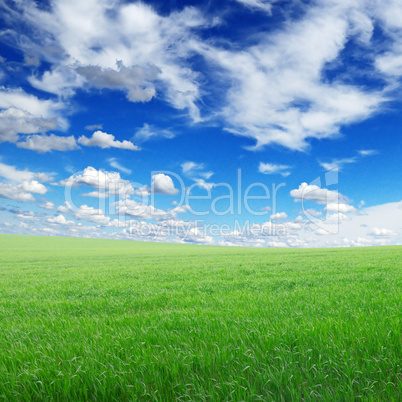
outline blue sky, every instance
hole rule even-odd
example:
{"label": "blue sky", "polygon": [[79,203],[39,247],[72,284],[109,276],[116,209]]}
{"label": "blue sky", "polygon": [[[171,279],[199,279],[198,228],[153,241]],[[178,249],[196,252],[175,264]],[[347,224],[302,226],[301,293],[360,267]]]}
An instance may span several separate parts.
{"label": "blue sky", "polygon": [[398,1],[360,0],[296,1],[236,0],[219,2],[205,1],[141,1],[81,0],[23,1],[0,0],[0,232],[7,233],[90,237],[242,246],[275,247],[361,246],[402,243],[401,139],[402,113],[402,4]]}

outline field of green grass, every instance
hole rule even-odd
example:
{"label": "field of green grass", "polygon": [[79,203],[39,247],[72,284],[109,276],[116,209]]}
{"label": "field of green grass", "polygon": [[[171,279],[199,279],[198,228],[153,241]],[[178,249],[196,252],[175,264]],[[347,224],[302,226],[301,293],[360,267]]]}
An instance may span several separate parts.
{"label": "field of green grass", "polygon": [[0,399],[9,400],[195,400],[355,400],[401,400],[402,358],[401,320],[402,246],[344,249],[256,249],[147,243],[123,241],[0,235]]}

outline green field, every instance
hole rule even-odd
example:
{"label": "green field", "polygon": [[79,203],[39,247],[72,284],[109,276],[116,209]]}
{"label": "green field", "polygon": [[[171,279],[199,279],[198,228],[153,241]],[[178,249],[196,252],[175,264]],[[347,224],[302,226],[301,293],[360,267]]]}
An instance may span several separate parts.
{"label": "green field", "polygon": [[401,324],[402,246],[344,249],[252,249],[104,240],[0,235],[0,398],[7,400],[162,400],[317,400],[401,400],[402,359]]}

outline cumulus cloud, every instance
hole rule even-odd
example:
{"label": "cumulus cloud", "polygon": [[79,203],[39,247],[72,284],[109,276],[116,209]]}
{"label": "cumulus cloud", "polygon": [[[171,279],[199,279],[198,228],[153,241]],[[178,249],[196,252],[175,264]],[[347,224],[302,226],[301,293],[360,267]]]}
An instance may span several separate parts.
{"label": "cumulus cloud", "polygon": [[152,180],[151,187],[153,192],[162,194],[171,195],[177,194],[180,191],[174,187],[174,185],[173,181],[170,176],[166,175],[162,173],[159,173],[152,176]]}
{"label": "cumulus cloud", "polygon": [[[118,227],[120,222],[116,219],[112,221],[109,216],[105,216],[102,210],[98,209],[85,205],[81,205],[74,213],[75,217],[79,219],[83,219],[87,221],[95,223],[102,226],[114,226]],[[120,225],[123,226],[123,223]]]}
{"label": "cumulus cloud", "polygon": [[72,175],[67,179],[63,180],[58,184],[65,186],[73,187],[77,186],[82,185],[95,188],[99,190],[106,190],[114,194],[121,193],[123,194],[132,192],[132,187],[129,181],[123,180],[118,172],[110,172],[98,170],[90,166],[89,166],[81,173]]}
{"label": "cumulus cloud", "polygon": [[19,170],[14,166],[0,163],[0,176],[11,183],[0,183],[0,197],[18,201],[36,201],[32,193],[44,195],[47,191],[47,188],[37,180],[43,181],[47,181],[52,178],[45,173],[35,173],[28,170]]}
{"label": "cumulus cloud", "polygon": [[260,162],[259,167],[259,172],[265,174],[280,174],[284,177],[286,177],[291,173],[287,170],[290,169],[290,166],[267,163]]}
{"label": "cumulus cloud", "polygon": [[106,192],[97,191],[93,191],[91,192],[82,194],[82,196],[85,196],[94,198],[103,199],[108,198],[110,194]]}
{"label": "cumulus cloud", "polygon": [[47,192],[47,188],[36,180],[32,181],[25,181],[17,185],[9,183],[0,183],[0,197],[18,201],[35,201],[35,197],[31,193],[43,195]]}
{"label": "cumulus cloud", "polygon": [[391,230],[384,228],[379,228],[375,227],[367,233],[368,235],[378,237],[385,237],[396,236],[397,234],[397,233]]}
{"label": "cumulus cloud", "polygon": [[317,217],[322,215],[322,212],[320,211],[318,211],[312,208],[310,208],[305,210],[304,210],[299,213],[301,213],[305,214],[305,213],[310,216]]}
{"label": "cumulus cloud", "polygon": [[329,212],[339,212],[343,213],[354,212],[356,211],[356,208],[350,205],[343,203],[338,203],[334,202],[336,203],[330,203],[323,209]]}
{"label": "cumulus cloud", "polygon": [[132,102],[149,102],[156,94],[156,90],[152,82],[157,78],[161,71],[154,66],[143,67],[135,66],[125,67],[122,62],[117,62],[117,69],[107,68],[104,69],[98,66],[91,65],[85,66],[81,66],[76,68],[77,73],[85,78],[89,86],[101,89],[106,88],[127,91],[127,99]]}
{"label": "cumulus cloud", "polygon": [[17,182],[28,181],[35,179],[43,182],[52,180],[54,179],[47,174],[42,172],[35,173],[30,171],[26,169],[22,170],[18,170],[15,166],[5,164],[0,162],[0,177]]}
{"label": "cumulus cloud", "polygon": [[47,220],[48,223],[63,225],[73,225],[76,223],[73,221],[69,221],[64,217],[65,216],[61,214],[55,217],[49,217]]}
{"label": "cumulus cloud", "polygon": [[22,184],[18,185],[14,185],[9,183],[0,183],[0,197],[12,200],[19,201],[35,201],[35,199],[33,195],[29,192],[25,190],[23,185]]}
{"label": "cumulus cloud", "polygon": [[174,216],[174,212],[168,212],[161,209],[156,208],[152,205],[150,205],[130,199],[126,199],[124,200],[120,200],[115,203],[116,210],[120,217],[126,215],[134,217],[138,219],[147,219],[165,220],[170,219]]}
{"label": "cumulus cloud", "polygon": [[280,212],[278,213],[272,214],[270,217],[271,220],[280,220],[287,219],[288,217],[288,215],[284,212]]}
{"label": "cumulus cloud", "polygon": [[73,208],[71,204],[67,201],[66,202],[65,200],[64,205],[59,206],[57,209],[57,211],[65,214],[73,210]]}
{"label": "cumulus cloud", "polygon": [[98,131],[94,132],[91,138],[86,137],[82,136],[78,139],[78,143],[79,143],[85,146],[95,146],[99,147],[103,149],[108,148],[115,148],[131,150],[139,150],[139,148],[131,142],[126,140],[121,141],[115,140],[115,136],[98,130]]}
{"label": "cumulus cloud", "polygon": [[299,188],[291,190],[290,194],[296,201],[309,200],[314,201],[320,204],[327,204],[332,202],[336,202],[339,198],[344,197],[336,191],[325,189],[327,188],[321,188],[316,185],[309,185],[305,182],[300,184]]}
{"label": "cumulus cloud", "polygon": [[56,208],[54,203],[50,201],[45,201],[44,203],[39,206],[42,208],[48,210],[55,210]]}
{"label": "cumulus cloud", "polygon": [[53,119],[46,119],[34,116],[28,112],[13,106],[0,111],[0,142],[16,142],[19,138],[18,134],[28,134],[48,131],[56,127],[56,121]]}
{"label": "cumulus cloud", "polygon": [[9,142],[15,142],[19,139],[18,134],[26,134],[43,133],[56,128],[64,130],[68,127],[67,121],[60,115],[65,108],[63,103],[59,101],[47,100],[43,100],[20,89],[12,89],[0,87],[0,142],[8,141]]}
{"label": "cumulus cloud", "polygon": [[24,191],[37,194],[41,194],[42,195],[46,193],[47,192],[47,188],[42,184],[35,180],[31,181],[24,181],[21,186]]}
{"label": "cumulus cloud", "polygon": [[49,152],[54,150],[61,151],[67,151],[72,150],[79,149],[74,136],[70,136],[64,137],[51,134],[49,135],[33,135],[29,136],[23,141],[17,142],[18,147],[31,150],[36,151],[40,153],[44,153]]}

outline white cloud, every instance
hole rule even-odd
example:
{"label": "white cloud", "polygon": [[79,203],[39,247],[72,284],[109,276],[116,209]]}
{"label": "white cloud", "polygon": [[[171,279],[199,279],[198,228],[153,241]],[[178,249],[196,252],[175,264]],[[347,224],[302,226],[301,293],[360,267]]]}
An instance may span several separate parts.
{"label": "white cloud", "polygon": [[[402,244],[401,228],[402,216],[402,202],[395,202],[364,208],[351,215],[346,215],[342,213],[329,214],[325,220],[319,222],[318,226],[311,222],[305,220],[305,232],[300,233],[300,238],[306,241],[309,247],[362,246],[367,246],[391,244]],[[318,230],[322,236],[325,230],[327,235],[317,238],[311,235],[311,231],[315,232]],[[337,228],[337,231],[330,228]],[[369,239],[365,236],[369,235]]]}
{"label": "white cloud", "polygon": [[77,144],[74,136],[66,136],[68,137],[57,136],[53,134],[49,135],[33,135],[29,136],[22,142],[17,142],[18,147],[36,151],[40,153],[44,153],[49,152],[54,150],[61,151],[67,151],[81,148]]}
{"label": "white cloud", "polygon": [[68,97],[73,96],[77,87],[82,87],[85,81],[84,77],[80,76],[76,71],[66,66],[58,66],[49,71],[45,71],[40,79],[36,76],[32,76],[28,78],[29,83],[35,88],[51,93],[56,94],[60,97]]}
{"label": "white cloud", "polygon": [[127,92],[127,99],[132,102],[149,102],[156,94],[156,90],[154,86],[151,82],[157,79],[160,74],[160,70],[155,67],[143,67],[137,66],[125,67],[122,62],[118,62],[116,69],[110,68],[102,68],[98,66],[91,65],[85,66],[80,66],[76,68],[76,72],[81,76],[85,78],[89,86],[100,89],[104,88],[122,90]]}
{"label": "white cloud", "polygon": [[159,173],[152,176],[152,181],[151,186],[153,191],[156,193],[171,195],[177,194],[180,191],[174,187],[174,185],[173,181],[170,176],[166,175],[162,173]]}
{"label": "white cloud", "polygon": [[113,167],[127,174],[131,174],[132,172],[131,170],[121,165],[116,158],[109,158],[108,160],[111,167]]}
{"label": "white cloud", "polygon": [[207,182],[203,179],[201,178],[197,178],[199,179],[194,179],[194,181],[198,187],[208,189],[206,190],[210,190],[216,186],[216,184],[212,182]]}
{"label": "white cloud", "polygon": [[375,227],[367,233],[368,235],[378,237],[385,237],[396,236],[397,234],[397,233],[391,230],[384,228],[377,228]]}
{"label": "white cloud", "polygon": [[348,75],[348,81],[343,81],[341,76],[329,81],[325,76],[329,64],[340,61],[342,52],[351,40],[362,42],[371,39],[373,24],[365,13],[365,2],[330,1],[311,3],[299,20],[288,19],[281,29],[260,34],[252,46],[239,48],[235,46],[218,47],[208,43],[196,43],[196,50],[217,67],[216,73],[220,80],[224,76],[231,85],[227,93],[225,106],[220,110],[226,122],[227,130],[235,134],[252,138],[256,141],[256,147],[277,143],[291,149],[302,150],[307,147],[309,138],[329,138],[337,136],[341,127],[347,124],[359,122],[371,116],[379,110],[386,99],[382,92],[365,88],[353,82],[353,74]]}
{"label": "white cloud", "polygon": [[116,172],[99,171],[89,165],[82,173],[72,175],[67,179],[63,180],[58,184],[65,186],[70,186],[68,187],[83,185],[95,188],[99,190],[106,190],[114,194],[128,194],[133,192],[130,182],[121,178],[120,173]]}
{"label": "white cloud", "polygon": [[42,208],[48,210],[55,210],[56,208],[55,209],[55,205],[54,203],[49,201],[45,201],[44,203],[39,206]]}
{"label": "white cloud", "polygon": [[135,135],[134,138],[137,142],[142,143],[155,138],[164,138],[171,139],[175,137],[177,135],[171,131],[167,129],[161,129],[148,124],[144,123],[143,127],[138,130]]}
{"label": "white cloud", "polygon": [[[24,35],[18,41],[26,51],[34,49],[40,58],[52,62],[53,68],[40,76],[31,78],[30,83],[39,89],[65,96],[71,96],[77,88],[106,88],[124,91],[130,101],[149,101],[157,94],[178,109],[187,109],[194,121],[200,121],[200,114],[196,103],[200,96],[198,74],[192,70],[185,60],[193,54],[189,44],[195,37],[195,29],[209,24],[199,11],[191,6],[164,16],[159,15],[149,6],[142,2],[128,3],[113,3],[113,14],[110,1],[97,1],[61,0],[54,3],[51,9],[44,10],[28,2],[19,3],[11,8],[4,4],[3,11],[11,27],[21,19],[35,31],[34,39]],[[10,28],[10,35],[16,35]]]}
{"label": "white cloud", "polygon": [[65,201],[64,205],[59,206],[57,209],[57,211],[65,214],[73,210],[73,208],[71,204],[67,201]]}
{"label": "white cloud", "polygon": [[378,153],[376,150],[359,150],[358,153],[362,156],[369,156],[374,155]]}
{"label": "white cloud", "polygon": [[316,185],[309,185],[306,183],[301,183],[298,189],[291,190],[290,194],[296,201],[309,200],[314,201],[320,204],[326,204],[337,201],[338,199],[344,197],[336,191],[325,189],[327,188],[321,188]]}
{"label": "white cloud", "polygon": [[213,244],[213,241],[214,242],[212,237],[203,233],[196,227],[192,228],[191,228],[183,239],[186,243],[208,244]]}
{"label": "white cloud", "polygon": [[44,195],[47,191],[47,188],[37,180],[33,180],[38,178],[46,180],[50,178],[46,173],[36,173],[25,170],[18,170],[13,166],[0,163],[0,176],[10,181],[19,183],[21,184],[4,183],[0,183],[0,197],[18,201],[35,201],[34,196],[30,193],[40,194]]}
{"label": "white cloud", "polygon": [[48,223],[64,225],[73,225],[76,223],[73,221],[68,221],[62,214],[59,215],[55,217],[49,217],[47,220]]}
{"label": "white cloud", "polygon": [[82,196],[92,197],[94,198],[103,199],[108,198],[110,194],[106,192],[94,191],[91,192],[82,194]]}
{"label": "white cloud", "polygon": [[206,181],[214,174],[212,171],[206,171],[204,163],[197,163],[192,161],[188,161],[181,164],[183,174],[191,178],[195,182],[196,186],[210,190],[215,186],[215,183]]}
{"label": "white cloud", "polygon": [[290,246],[285,242],[277,241],[276,241],[268,241],[267,244],[268,247],[281,248],[285,248]]}
{"label": "white cloud", "polygon": [[25,190],[21,184],[19,185],[15,185],[7,183],[0,183],[0,197],[18,201],[35,201],[35,199],[33,195]]}
{"label": "white cloud", "polygon": [[86,137],[82,136],[78,139],[78,143],[79,143],[85,146],[95,146],[103,148],[101,149],[110,148],[115,148],[131,150],[139,150],[139,148],[131,142],[126,140],[121,141],[115,140],[115,136],[98,130],[98,131],[94,132],[91,138]]}
{"label": "white cloud", "polygon": [[[253,139],[258,147],[273,143],[297,150],[306,149],[310,138],[332,138],[338,135],[342,126],[366,119],[381,110],[383,103],[390,99],[391,90],[399,86],[398,77],[402,76],[402,28],[398,18],[402,14],[400,1],[390,0],[385,4],[368,0],[311,2],[303,6],[303,12],[295,14],[290,11],[283,15],[284,23],[253,36],[253,40],[231,42],[206,38],[199,33],[201,29],[211,27],[219,18],[210,19],[195,7],[187,7],[161,16],[150,6],[142,2],[126,3],[113,3],[106,1],[59,0],[46,10],[36,6],[34,2],[17,2],[11,7],[3,2],[2,10],[9,27],[7,34],[17,40],[28,59],[52,63],[51,69],[28,80],[37,88],[56,94],[61,98],[72,96],[78,88],[105,88],[124,91],[131,102],[146,102],[156,97],[165,100],[179,110],[187,109],[194,122],[203,120],[199,109],[204,94],[215,95],[214,87],[225,88],[224,98],[211,115],[224,119],[226,130]],[[332,66],[344,63],[344,51],[350,43],[370,51],[374,66],[369,63],[357,75],[354,71],[338,72]],[[236,0],[247,7],[270,14],[273,1],[255,0]],[[386,77],[389,85],[382,88],[361,84],[361,72],[374,79]],[[376,25],[383,31],[385,46],[376,46],[371,39]],[[35,33],[34,39],[14,30],[21,20]],[[195,70],[194,55],[202,55],[208,64],[202,73]],[[149,127],[144,126],[143,139],[155,136]],[[45,114],[35,114],[21,104],[18,108],[33,115],[48,118]],[[16,130],[1,135],[2,139],[15,137]],[[43,132],[36,125],[29,133]],[[9,101],[9,106],[0,106],[6,108],[17,104]],[[327,73],[332,68],[331,78]]]}
{"label": "white cloud", "polygon": [[329,212],[340,212],[342,213],[355,212],[356,210],[357,209],[352,206],[344,203],[338,203],[334,202],[336,203],[330,203],[323,209]]}
{"label": "white cloud", "polygon": [[286,165],[280,165],[260,162],[259,167],[259,172],[265,174],[276,174],[276,173],[280,174],[284,177],[286,177],[291,173],[287,170],[291,168],[290,167]]}
{"label": "white cloud", "polygon": [[17,214],[17,218],[27,220],[37,220],[33,214],[26,215],[22,214]]}
{"label": "white cloud", "polygon": [[[104,215],[103,211],[100,209],[96,209],[92,207],[85,205],[81,205],[74,213],[75,217],[79,219],[83,219],[87,221],[95,223],[99,225],[106,226],[119,226],[118,220],[111,221],[110,217]],[[120,225],[123,226],[123,223]]]}
{"label": "white cloud", "polygon": [[302,228],[302,227],[299,223],[295,222],[286,222],[285,225],[286,228],[290,230],[301,230]]}
{"label": "white cloud", "polygon": [[204,168],[204,164],[200,163],[196,163],[191,161],[188,161],[181,164],[183,174],[190,175],[188,176],[192,176],[200,171],[202,171]]}
{"label": "white cloud", "polygon": [[60,111],[64,108],[63,104],[57,101],[40,99],[33,95],[27,93],[21,89],[11,89],[0,87],[0,108],[5,109],[14,108],[27,113],[38,118],[42,117],[47,119],[56,117]]}
{"label": "white cloud", "polygon": [[319,211],[314,210],[316,209],[310,208],[300,212],[301,213],[307,213],[307,215],[315,217],[321,216],[323,212]]}
{"label": "white cloud", "polygon": [[37,174],[26,169],[22,170],[18,170],[15,166],[5,164],[0,162],[0,177],[6,178],[6,179],[18,182],[20,182],[34,179],[35,178]]}
{"label": "white cloud", "polygon": [[356,162],[357,160],[356,156],[351,158],[347,158],[334,160],[331,162],[320,162],[320,167],[321,165],[324,169],[329,171],[330,170],[336,169],[340,171],[343,167],[343,165],[347,164],[351,164]]}
{"label": "white cloud", "polygon": [[271,14],[272,8],[272,3],[276,0],[263,1],[265,0],[235,0],[238,2],[251,9],[255,9],[263,11],[269,13],[267,14]]}
{"label": "white cloud", "polygon": [[0,142],[16,142],[18,139],[18,134],[27,134],[47,131],[56,127],[56,122],[52,119],[45,119],[34,116],[28,112],[14,107],[10,107],[4,110],[0,110]]}
{"label": "white cloud", "polygon": [[0,162],[0,176],[8,180],[13,181],[19,183],[26,182],[30,182],[33,180],[44,182],[53,180],[53,177],[49,176],[49,174],[41,172],[32,172],[26,169],[22,170],[18,170],[15,166],[5,164]]}
{"label": "white cloud", "polygon": [[276,213],[271,215],[270,218],[272,220],[280,220],[287,219],[288,217],[288,215],[284,212],[279,212],[281,213]]}
{"label": "white cloud", "polygon": [[315,234],[321,236],[327,236],[331,234],[330,232],[322,228],[318,228],[315,230]]}
{"label": "white cloud", "polygon": [[375,155],[378,152],[374,150],[359,150],[356,156],[348,158],[334,159],[330,162],[320,162],[320,165],[326,170],[331,170],[335,169],[339,171],[342,170],[343,166],[347,164],[352,164],[357,162],[363,157]]}
{"label": "white cloud", "polygon": [[126,199],[124,200],[120,200],[115,203],[115,206],[119,216],[126,215],[134,217],[138,219],[150,219],[163,220],[170,219],[174,216],[174,212],[167,212],[163,210],[155,208],[153,205],[150,205],[130,199]]}
{"label": "white cloud", "polygon": [[42,184],[35,180],[31,181],[24,181],[21,186],[24,191],[37,194],[41,194],[42,195],[46,193],[47,192],[47,188]]}
{"label": "white cloud", "polygon": [[103,125],[101,124],[95,124],[91,125],[87,125],[86,124],[85,129],[91,131],[97,130],[101,130],[103,129]]}
{"label": "white cloud", "polygon": [[46,100],[42,100],[33,95],[27,93],[21,89],[11,89],[0,87],[0,110],[0,128],[0,141],[16,142],[18,139],[18,134],[25,134],[42,133],[57,128],[64,130],[68,127],[67,121],[61,116],[61,112],[66,108],[61,101]]}
{"label": "white cloud", "polygon": [[395,83],[394,79],[402,76],[402,48],[401,44],[402,34],[402,5],[399,0],[389,0],[385,6],[382,2],[378,2],[378,8],[375,10],[381,26],[391,43],[386,51],[377,56],[375,60],[376,68],[383,74],[388,77],[391,83]]}

